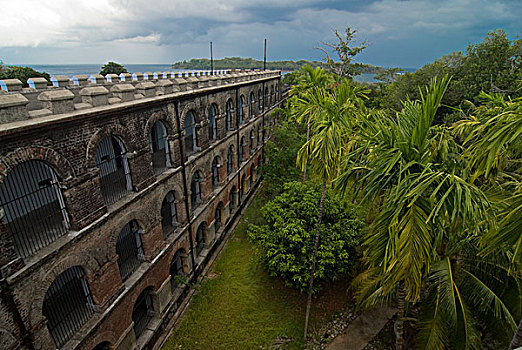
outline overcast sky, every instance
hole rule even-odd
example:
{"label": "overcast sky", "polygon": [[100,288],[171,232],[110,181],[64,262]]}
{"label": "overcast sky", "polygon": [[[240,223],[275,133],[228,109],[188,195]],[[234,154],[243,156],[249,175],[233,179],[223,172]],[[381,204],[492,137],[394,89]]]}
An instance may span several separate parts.
{"label": "overcast sky", "polygon": [[503,27],[512,39],[522,33],[522,0],[243,0],[0,0],[0,59],[9,64],[45,64],[102,63],[112,60],[125,64],[136,63],[167,63],[209,55],[209,40],[214,42],[214,57],[241,56],[263,59],[263,38],[268,38],[268,59],[322,59],[322,53],[314,48],[322,42],[334,40],[333,29],[342,30],[348,26],[357,30],[357,39],[368,41],[369,47],[357,58],[361,62],[387,66],[418,67],[452,51],[465,50],[468,43],[480,41],[488,31]]}

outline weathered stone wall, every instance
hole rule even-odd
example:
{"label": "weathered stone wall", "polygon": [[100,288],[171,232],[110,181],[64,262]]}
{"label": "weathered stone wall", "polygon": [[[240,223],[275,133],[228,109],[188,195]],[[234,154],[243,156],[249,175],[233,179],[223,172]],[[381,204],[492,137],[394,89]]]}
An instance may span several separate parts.
{"label": "weathered stone wall", "polygon": [[[40,110],[51,110],[54,114],[31,112],[26,105],[24,114],[0,103],[0,187],[14,167],[28,160],[41,160],[56,172],[70,220],[70,232],[25,258],[18,256],[13,247],[12,236],[0,220],[0,267],[36,349],[55,349],[42,312],[43,300],[50,285],[61,273],[73,266],[80,266],[85,274],[96,311],[62,348],[92,349],[99,343],[108,342],[120,349],[149,348],[187,292],[184,286],[171,291],[169,269],[174,255],[179,249],[183,250],[183,271],[188,278],[196,278],[208,262],[212,252],[225,235],[226,226],[244,203],[254,183],[249,180],[261,161],[264,141],[270,132],[268,114],[280,99],[274,92],[272,107],[258,100],[258,92],[272,86],[279,92],[280,72],[228,73],[225,77],[206,76],[182,78],[187,88],[168,93],[171,86],[180,78],[149,81],[154,86],[139,86],[144,97],[154,89],[154,97],[134,99],[121,94],[135,91],[112,77],[110,92],[120,92],[120,101],[97,107],[92,100],[89,106],[79,106],[73,91],[72,105],[51,106],[77,87],[44,88],[46,92],[63,91],[59,96],[38,96],[38,100],[45,102]],[[124,144],[134,189],[112,205],[105,205],[101,191],[95,159],[96,148],[106,135],[114,135]],[[136,220],[143,231],[140,235],[145,259],[136,271],[123,282],[120,276],[115,243],[123,227],[132,220]],[[152,165],[150,131],[154,123],[161,120],[166,129],[171,166],[155,176]],[[132,310],[137,298],[147,288],[151,288],[155,307],[154,316],[146,331],[136,340],[132,326]],[[5,347],[20,344],[20,325],[15,322],[11,313],[0,299],[0,342]],[[174,191],[179,224],[165,239],[161,221],[161,205],[168,191]],[[190,110],[195,115],[198,151],[188,157],[183,156],[184,140],[183,119]],[[191,207],[191,178],[197,170],[201,175],[201,201],[195,209]],[[217,140],[209,140],[208,114],[213,103],[217,108]],[[205,245],[200,255],[195,255],[196,231],[201,224],[205,224]],[[237,124],[238,104],[241,95],[245,95],[244,124]],[[232,103],[233,131],[226,128],[226,104],[229,99]],[[218,160],[218,183],[212,187],[212,162],[216,156]],[[223,210],[223,225],[216,231],[215,215],[218,204]],[[234,148],[232,173],[227,174],[227,156],[230,145]],[[239,142],[243,136],[246,141],[242,163],[238,158]],[[35,90],[1,94],[6,96],[35,94]],[[249,115],[250,92],[256,97],[252,108],[256,115]],[[231,212],[229,198],[236,198],[235,210]],[[253,148],[249,151],[250,133],[254,131]],[[257,142],[258,129],[263,133]],[[241,187],[244,197],[238,198]],[[133,82],[135,90],[140,83]]]}

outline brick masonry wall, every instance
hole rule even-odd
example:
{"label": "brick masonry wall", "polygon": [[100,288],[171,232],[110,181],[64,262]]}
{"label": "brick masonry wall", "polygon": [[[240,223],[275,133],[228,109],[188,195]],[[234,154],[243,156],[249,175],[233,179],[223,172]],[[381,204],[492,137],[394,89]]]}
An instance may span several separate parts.
{"label": "brick masonry wall", "polygon": [[[262,148],[257,146],[255,137],[253,155],[248,150],[250,131],[262,128],[265,118],[262,114],[248,120],[248,105],[244,111],[245,123],[233,131],[226,131],[226,101],[231,100],[237,107],[237,97],[244,93],[246,102],[252,90],[257,100],[257,91],[268,85],[279,85],[279,77],[218,88],[213,93],[181,95],[171,99],[105,109],[97,113],[88,113],[50,125],[34,125],[7,132],[0,129],[0,187],[6,175],[19,163],[33,159],[44,161],[54,169],[61,185],[72,231],[25,259],[18,258],[12,248],[12,240],[4,226],[0,225],[0,243],[2,272],[7,275],[26,327],[32,331],[36,349],[54,349],[42,312],[43,301],[49,286],[62,272],[73,266],[81,266],[84,271],[97,311],[63,348],[92,349],[95,345],[104,341],[117,345],[125,331],[132,323],[132,309],[139,294],[148,286],[157,292],[169,277],[169,268],[176,250],[181,249],[186,252],[185,263],[192,268],[191,255],[196,243],[196,229],[203,223],[206,227],[206,247],[211,250],[224,234],[223,229],[215,233],[214,226],[216,208],[221,202],[226,222],[231,218],[229,202],[232,193],[239,191],[240,177],[250,177],[251,168],[262,154]],[[104,204],[98,178],[99,171],[94,160],[97,145],[105,136],[113,134],[121,140],[127,152],[134,191],[110,206]],[[123,227],[132,220],[136,220],[144,232],[141,237],[146,260],[125,282],[121,280],[117,262],[116,241]],[[152,125],[160,119],[167,129],[171,161],[171,167],[156,177],[153,172],[149,135]],[[202,150],[182,160],[179,139],[183,140],[184,132],[177,131],[189,111],[193,111],[197,124],[197,144]],[[179,225],[165,240],[161,224],[161,205],[168,191],[174,191]],[[19,336],[11,316],[0,301],[0,344],[18,341]],[[201,185],[202,203],[196,208],[190,208],[190,181],[196,171],[200,172],[203,181]],[[208,137],[208,114],[211,103],[217,105],[218,140],[210,141]],[[212,188],[212,161],[216,156],[219,160],[219,183]],[[243,163],[237,164],[238,142],[243,135],[246,141]],[[228,175],[226,165],[228,150],[232,144],[234,149],[232,173]],[[200,268],[208,261],[205,256],[195,257],[195,262]],[[232,117],[235,126],[237,113],[236,107]],[[183,180],[183,168],[187,176]],[[184,205],[188,198],[189,208]],[[158,319],[165,316],[157,313]]]}

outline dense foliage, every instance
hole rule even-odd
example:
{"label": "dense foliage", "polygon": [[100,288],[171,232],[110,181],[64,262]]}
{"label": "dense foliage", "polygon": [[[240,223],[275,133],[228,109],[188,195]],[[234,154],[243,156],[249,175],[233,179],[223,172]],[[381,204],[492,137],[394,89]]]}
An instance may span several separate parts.
{"label": "dense foliage", "polygon": [[261,166],[261,171],[265,181],[267,194],[273,197],[282,192],[283,187],[286,182],[298,180],[301,174],[297,168],[295,162],[297,153],[304,143],[305,139],[302,130],[297,124],[290,120],[282,120],[273,129],[273,135],[270,141],[265,145],[264,154],[268,161]]}
{"label": "dense foliage", "polygon": [[[405,73],[395,77],[395,82],[384,87],[375,102],[375,106],[398,111],[402,110],[402,101],[407,98],[414,99],[420,99],[419,87],[427,85],[432,77],[448,74],[452,79],[442,101],[442,106],[459,107],[466,107],[461,103],[466,100],[478,102],[480,92],[501,92],[516,97],[521,95],[520,84],[522,80],[522,39],[509,40],[506,33],[502,30],[497,30],[489,33],[482,42],[469,45],[465,53],[455,52],[442,57],[412,73]],[[438,113],[436,121],[438,123],[445,121],[449,123],[461,118],[460,114],[449,108],[441,108]]]}
{"label": "dense foliage", "polygon": [[[263,61],[250,58],[232,57],[228,57],[221,59],[214,59],[213,62],[214,69],[263,69]],[[285,60],[283,61],[267,61],[266,66],[267,69],[287,70],[296,70],[307,64],[314,66],[314,67],[323,65],[322,63],[317,61],[298,60],[298,61]],[[210,59],[204,58],[195,58],[188,61],[183,61],[177,62],[172,65],[172,68],[177,69],[198,69],[207,70],[211,68],[211,63]]]}
{"label": "dense foliage", "polygon": [[[285,185],[282,193],[263,207],[261,211],[266,224],[262,225],[251,225],[249,229],[249,238],[257,244],[258,251],[271,275],[282,277],[288,285],[297,288],[303,292],[307,290],[310,278],[310,268],[314,243],[315,230],[317,225],[318,203],[322,192],[317,186],[305,184],[298,182],[290,182]],[[328,190],[325,197],[315,278],[321,281],[334,280],[342,273],[348,271],[356,260],[356,253],[355,248],[358,243],[358,238],[363,227],[363,223],[355,217],[354,209],[340,196]],[[316,285],[313,291],[317,291],[321,288]]]}
{"label": "dense foliage", "polygon": [[50,81],[50,74],[43,72],[39,72],[29,67],[13,66],[8,66],[6,67],[2,64],[0,67],[0,79],[17,79],[22,82],[24,87],[28,87],[27,79],[35,77],[43,77]]}
{"label": "dense foliage", "polygon": [[102,66],[99,74],[104,76],[107,74],[116,74],[118,75],[122,73],[128,73],[127,69],[122,65],[118,63],[111,61],[110,61]]}

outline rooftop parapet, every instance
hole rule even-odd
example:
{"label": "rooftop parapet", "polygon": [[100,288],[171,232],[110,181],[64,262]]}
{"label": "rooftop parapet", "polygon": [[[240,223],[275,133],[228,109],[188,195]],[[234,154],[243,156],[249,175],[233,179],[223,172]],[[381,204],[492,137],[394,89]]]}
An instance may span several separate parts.
{"label": "rooftop parapet", "polygon": [[21,91],[22,89],[22,83],[20,80],[16,79],[6,79],[4,80],[0,80],[0,86],[1,90],[8,92]]}
{"label": "rooftop parapet", "polygon": [[146,97],[150,98],[180,92],[189,91],[270,77],[280,76],[280,71],[262,71],[258,72],[248,71],[215,70],[215,71],[203,71],[163,72],[164,79],[143,80],[140,73],[103,76],[96,74],[90,76],[82,75],[77,75],[70,78],[58,76],[53,77],[58,87],[48,85],[46,78],[32,78],[28,79],[29,88],[22,88],[22,82],[16,79],[0,80],[0,98],[0,124],[42,117],[53,114],[64,114],[76,110],[80,110],[132,101]]}
{"label": "rooftop parapet", "polygon": [[70,80],[68,77],[64,76],[52,76],[51,79],[52,85],[56,87],[65,87],[70,85]]}

